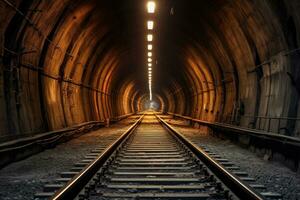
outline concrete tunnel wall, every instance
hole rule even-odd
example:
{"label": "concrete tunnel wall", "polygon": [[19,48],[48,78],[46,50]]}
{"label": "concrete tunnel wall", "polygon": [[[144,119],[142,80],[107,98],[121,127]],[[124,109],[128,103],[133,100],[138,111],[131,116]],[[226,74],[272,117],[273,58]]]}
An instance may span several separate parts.
{"label": "concrete tunnel wall", "polygon": [[98,121],[134,112],[131,105],[134,90],[138,89],[130,77],[121,77],[120,68],[123,51],[122,46],[118,44],[115,33],[111,33],[115,27],[111,27],[111,23],[116,23],[111,15],[110,10],[106,5],[94,8],[96,1],[85,2],[81,1],[31,1],[18,1],[14,2],[0,1],[1,9],[1,86],[0,137],[25,135],[63,128],[87,121]]}
{"label": "concrete tunnel wall", "polygon": [[[132,15],[146,17],[138,12],[143,12],[145,2],[132,0],[121,2],[115,0],[109,1],[55,0],[51,1],[31,0],[0,0],[0,67],[0,140],[2,141],[62,128],[89,121],[97,121],[143,110],[148,99],[148,92],[146,84],[146,74],[135,74],[135,70],[142,65],[135,62],[138,50],[131,46],[141,40],[135,38],[143,35],[144,26],[138,26],[136,33],[131,31],[136,24],[126,27],[127,17]],[[300,82],[299,38],[300,16],[299,12],[300,4],[297,0],[254,0],[214,1],[196,0],[187,2],[178,0],[169,1],[157,0],[158,8],[157,20],[156,63],[153,68],[155,100],[158,104],[160,111],[180,114],[203,120],[227,122],[246,127],[276,130],[278,126],[278,120],[258,120],[257,116],[299,118],[300,114],[299,102]],[[280,126],[281,134],[300,136],[300,120],[282,120]],[[146,19],[135,17],[143,23]]]}
{"label": "concrete tunnel wall", "polygon": [[[163,90],[164,99],[168,102],[168,111],[175,113],[191,116],[195,118],[210,121],[232,122],[238,125],[266,130],[270,127],[270,131],[276,131],[279,125],[280,133],[299,137],[300,132],[299,109],[299,89],[300,85],[299,72],[299,11],[299,1],[258,1],[236,0],[234,1],[214,1],[210,3],[206,1],[194,1],[188,4],[178,1],[173,4],[174,15],[172,19],[168,21],[174,28],[168,34],[175,34],[173,41],[177,41],[173,53],[179,58],[180,66],[175,73],[179,71],[185,74],[179,76],[169,74],[177,80],[170,81],[169,86]],[[280,125],[278,119],[259,119],[258,116],[262,117],[289,118],[298,118],[298,120],[282,120]],[[189,13],[184,13],[184,9]]]}

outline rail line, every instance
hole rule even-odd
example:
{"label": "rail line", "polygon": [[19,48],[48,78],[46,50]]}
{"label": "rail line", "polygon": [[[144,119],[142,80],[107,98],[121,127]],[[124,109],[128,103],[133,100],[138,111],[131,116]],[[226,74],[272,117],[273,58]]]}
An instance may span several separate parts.
{"label": "rail line", "polygon": [[[210,199],[223,200],[227,199],[260,200],[264,199],[263,196],[248,185],[242,182],[213,159],[204,151],[191,142],[158,116],[154,114],[146,114],[141,117],[123,134],[90,164],[82,170],[63,187],[58,190],[50,199],[56,200],[63,199],[95,200],[98,199]],[[37,199],[42,199],[42,197],[37,196]]]}

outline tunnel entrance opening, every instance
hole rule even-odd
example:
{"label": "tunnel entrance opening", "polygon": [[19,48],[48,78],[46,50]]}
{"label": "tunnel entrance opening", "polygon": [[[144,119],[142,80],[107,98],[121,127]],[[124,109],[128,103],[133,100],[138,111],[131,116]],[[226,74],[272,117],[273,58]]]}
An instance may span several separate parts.
{"label": "tunnel entrance opening", "polygon": [[158,110],[159,108],[159,104],[158,103],[154,101],[150,101],[149,105],[149,109],[152,110]]}
{"label": "tunnel entrance opening", "polygon": [[160,105],[157,101],[153,100],[147,100],[146,102],[145,100],[143,107],[144,107],[143,110],[149,110],[158,111],[160,107]]}

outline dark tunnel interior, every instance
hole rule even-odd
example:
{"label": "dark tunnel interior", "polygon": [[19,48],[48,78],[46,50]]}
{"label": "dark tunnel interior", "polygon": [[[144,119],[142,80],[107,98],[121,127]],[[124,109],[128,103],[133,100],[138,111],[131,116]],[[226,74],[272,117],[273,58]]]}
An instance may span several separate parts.
{"label": "dark tunnel interior", "polygon": [[[99,121],[152,108],[165,113],[174,113],[209,122],[223,122],[254,129],[267,130],[285,135],[300,137],[300,122],[299,118],[300,66],[299,35],[300,21],[300,1],[294,0],[157,0],[156,14],[150,16],[146,11],[146,0],[91,0],[87,1],[79,0],[0,0],[0,142],[72,126],[84,122]],[[153,58],[153,98],[151,103],[149,97],[147,63],[147,33],[146,22],[150,19],[154,20]]]}

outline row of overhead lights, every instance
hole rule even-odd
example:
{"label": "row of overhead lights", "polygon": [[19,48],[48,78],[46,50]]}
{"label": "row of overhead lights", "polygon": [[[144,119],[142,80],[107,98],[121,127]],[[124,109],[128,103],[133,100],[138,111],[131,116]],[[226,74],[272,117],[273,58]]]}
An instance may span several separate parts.
{"label": "row of overhead lights", "polygon": [[[149,94],[150,101],[152,101],[152,75],[153,57],[153,35],[154,25],[153,16],[151,20],[150,18],[147,22],[147,51],[148,75]],[[148,1],[147,4],[147,10],[148,14],[153,15],[155,12],[156,5],[154,1]]]}

